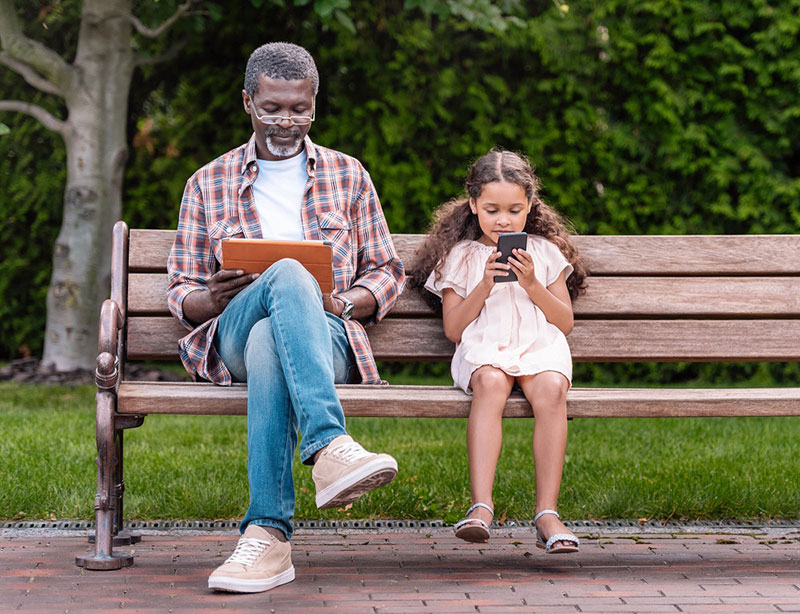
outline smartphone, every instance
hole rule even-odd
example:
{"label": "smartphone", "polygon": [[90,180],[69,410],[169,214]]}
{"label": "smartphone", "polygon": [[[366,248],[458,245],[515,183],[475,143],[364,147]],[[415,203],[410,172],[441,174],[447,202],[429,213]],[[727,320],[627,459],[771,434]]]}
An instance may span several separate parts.
{"label": "smartphone", "polygon": [[[499,236],[497,247],[501,254],[497,261],[503,263],[507,263],[509,256],[512,256],[512,249],[518,249],[525,250],[527,243],[528,237],[527,233],[521,232],[515,232],[513,233],[506,233]],[[508,282],[517,281],[517,275],[513,270],[509,270],[507,275],[494,277],[494,282]]]}

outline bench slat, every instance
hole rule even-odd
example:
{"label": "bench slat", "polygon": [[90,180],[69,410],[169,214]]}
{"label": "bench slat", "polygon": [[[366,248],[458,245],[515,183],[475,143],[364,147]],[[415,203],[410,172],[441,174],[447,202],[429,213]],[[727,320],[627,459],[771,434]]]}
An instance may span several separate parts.
{"label": "bench slat", "polygon": [[[651,389],[618,388],[610,389],[572,388],[568,394],[568,414],[573,417],[671,417],[694,416],[779,416],[800,415],[800,388],[756,389]],[[336,386],[346,415],[350,417],[468,417],[471,398],[454,387],[434,386],[348,386]],[[125,382],[119,388],[119,412],[125,414],[246,414],[247,392],[245,385],[239,384],[229,387],[221,387],[210,384],[179,383]],[[521,393],[515,392],[508,401],[504,417],[530,417],[533,413]]]}
{"label": "bench slat", "polygon": [[[640,320],[624,321],[602,320],[579,320],[568,339],[575,361],[627,361],[638,362],[657,361],[795,361],[800,359],[800,320]],[[404,360],[408,359],[449,360],[455,347],[444,337],[440,320],[386,319],[379,326],[367,328],[374,356],[380,360]],[[131,317],[128,321],[128,359],[177,359],[177,339],[188,333],[175,319],[170,317]]]}
{"label": "bench slat", "polygon": [[[800,275],[800,235],[682,235],[642,236],[620,235],[614,236],[586,235],[575,237],[576,243],[594,275]],[[175,230],[131,229],[129,265],[132,272],[165,271],[167,258],[174,238]],[[402,261],[410,264],[414,252],[421,243],[424,235],[392,235]]]}
{"label": "bench slat", "polygon": [[[800,277],[597,277],[589,277],[587,293],[574,302],[575,317],[595,317],[618,318],[658,316],[667,318],[689,316],[715,318],[720,317],[800,317]],[[141,273],[129,275],[128,312],[133,315],[169,315],[166,298],[167,276],[163,273]],[[416,290],[406,290],[399,298],[389,317],[431,317],[435,315]]]}

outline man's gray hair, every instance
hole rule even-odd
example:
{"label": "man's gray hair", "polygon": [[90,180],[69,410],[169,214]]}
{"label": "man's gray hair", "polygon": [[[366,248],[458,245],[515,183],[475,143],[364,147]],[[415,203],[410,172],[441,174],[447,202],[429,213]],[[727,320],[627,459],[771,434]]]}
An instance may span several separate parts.
{"label": "man's gray hair", "polygon": [[259,78],[262,74],[274,79],[294,80],[311,78],[315,97],[319,87],[319,76],[313,57],[303,48],[294,44],[282,42],[276,42],[262,45],[251,54],[246,67],[244,83],[244,89],[249,96],[254,96],[258,85]]}

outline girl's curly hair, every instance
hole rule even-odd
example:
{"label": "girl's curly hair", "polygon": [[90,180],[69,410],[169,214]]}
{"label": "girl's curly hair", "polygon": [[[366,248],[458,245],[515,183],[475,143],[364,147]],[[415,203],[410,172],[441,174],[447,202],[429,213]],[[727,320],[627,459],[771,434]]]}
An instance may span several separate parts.
{"label": "girl's curly hair", "polygon": [[[451,249],[459,242],[465,240],[478,240],[482,235],[477,215],[472,213],[469,204],[470,198],[477,199],[487,183],[504,181],[519,185],[532,205],[523,232],[544,237],[556,245],[575,270],[566,281],[570,296],[574,299],[585,290],[585,279],[588,272],[570,237],[572,233],[567,221],[538,196],[540,183],[529,160],[523,155],[500,149],[494,149],[473,163],[469,170],[465,183],[467,196],[449,201],[440,206],[435,213],[432,225],[422,246],[417,251],[409,271],[409,280],[412,287],[423,288],[430,271],[435,271],[436,279],[440,279],[443,264]],[[431,293],[425,292],[424,297],[431,305],[440,308],[442,304]]]}

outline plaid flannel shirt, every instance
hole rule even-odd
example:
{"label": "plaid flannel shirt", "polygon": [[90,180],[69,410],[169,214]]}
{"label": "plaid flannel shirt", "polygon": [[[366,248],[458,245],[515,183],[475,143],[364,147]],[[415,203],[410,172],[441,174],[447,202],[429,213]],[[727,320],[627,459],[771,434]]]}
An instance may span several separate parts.
{"label": "plaid flannel shirt", "polygon": [[[210,277],[220,269],[222,240],[232,237],[262,238],[261,230],[254,202],[253,185],[257,176],[255,134],[248,142],[217,158],[194,173],[187,182],[182,200],[176,236],[168,260],[169,285],[168,300],[170,311],[191,333],[179,340],[179,355],[188,372],[221,385],[230,385],[233,377],[217,354],[213,341],[217,326],[217,316],[196,327],[184,317],[183,302],[188,293],[206,288]],[[364,287],[374,295],[378,305],[376,313],[367,324],[377,323],[389,312],[404,286],[405,274],[392,242],[379,200],[369,174],[356,159],[339,152],[315,145],[306,137],[308,181],[301,213],[304,238],[329,241],[333,247],[334,293],[340,293],[354,286]],[[364,327],[358,320],[345,321],[346,332],[364,384],[381,382]]]}

